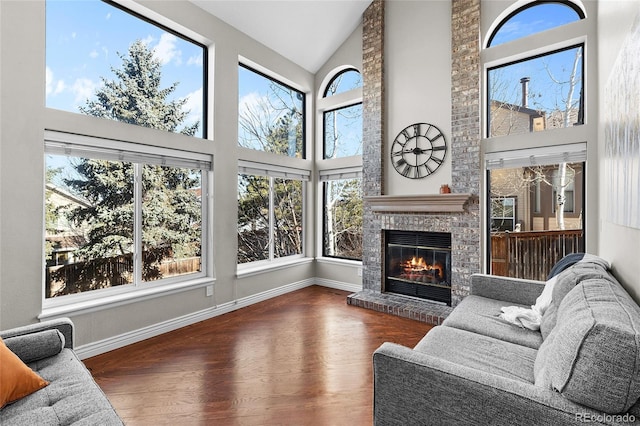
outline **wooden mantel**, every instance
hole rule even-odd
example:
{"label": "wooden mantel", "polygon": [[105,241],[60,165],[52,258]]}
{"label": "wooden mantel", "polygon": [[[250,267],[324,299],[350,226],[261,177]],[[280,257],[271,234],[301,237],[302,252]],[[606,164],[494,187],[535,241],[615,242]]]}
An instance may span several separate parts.
{"label": "wooden mantel", "polygon": [[453,212],[464,212],[468,203],[477,202],[479,196],[469,193],[450,193],[446,194],[408,195],[392,195],[370,196],[364,197],[364,201],[370,205],[373,212],[417,212],[430,213]]}

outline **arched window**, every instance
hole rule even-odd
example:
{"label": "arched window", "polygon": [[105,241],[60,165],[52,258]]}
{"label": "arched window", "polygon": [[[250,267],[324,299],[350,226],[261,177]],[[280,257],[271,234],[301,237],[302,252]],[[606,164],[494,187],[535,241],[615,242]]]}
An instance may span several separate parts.
{"label": "arched window", "polygon": [[318,102],[323,124],[322,131],[322,165],[319,175],[322,198],[320,202],[323,207],[321,236],[323,257],[360,260],[362,256],[362,192],[361,187],[362,173],[362,80],[360,72],[353,68],[346,68],[336,73],[328,82],[322,91],[322,98]]}
{"label": "arched window", "polygon": [[327,85],[324,92],[323,97],[326,97],[345,92],[353,89],[362,88],[362,78],[360,73],[354,69],[349,68],[340,72],[333,77]]}
{"label": "arched window", "polygon": [[[358,155],[362,154],[362,104],[361,97],[354,96],[353,100],[347,100],[327,107],[323,113],[323,159],[330,159]],[[323,97],[327,98],[342,93],[361,88],[362,84],[361,74],[355,69],[349,68],[338,73],[330,80],[325,89]],[[328,104],[333,103],[329,100]]]}
{"label": "arched window", "polygon": [[[501,64],[487,68],[487,117],[488,121],[487,134],[491,137],[533,132],[584,124],[584,109],[583,70],[584,44],[580,43],[554,49],[515,61],[506,59]],[[492,47],[514,40],[527,37],[532,38],[546,30],[583,19],[585,14],[577,5],[567,2],[536,1],[516,9],[499,22],[489,36],[488,47]]]}
{"label": "arched window", "polygon": [[494,46],[564,25],[584,18],[584,12],[575,4],[566,2],[550,1],[537,1],[521,7],[511,13],[497,25],[488,40],[487,47]]}

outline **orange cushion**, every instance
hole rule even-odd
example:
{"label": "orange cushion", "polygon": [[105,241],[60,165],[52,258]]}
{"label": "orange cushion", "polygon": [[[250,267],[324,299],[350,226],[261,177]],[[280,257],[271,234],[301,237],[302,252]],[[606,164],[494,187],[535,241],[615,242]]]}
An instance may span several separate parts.
{"label": "orange cushion", "polygon": [[4,406],[28,395],[48,385],[50,383],[43,379],[25,364],[10,350],[7,347],[0,337],[0,409]]}

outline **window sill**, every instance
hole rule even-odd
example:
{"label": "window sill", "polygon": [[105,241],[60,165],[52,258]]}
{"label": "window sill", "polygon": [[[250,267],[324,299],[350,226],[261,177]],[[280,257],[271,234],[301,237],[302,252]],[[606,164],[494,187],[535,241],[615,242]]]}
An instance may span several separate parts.
{"label": "window sill", "polygon": [[295,266],[311,263],[314,259],[306,257],[295,257],[297,258],[278,261],[271,261],[262,263],[255,265],[237,266],[236,278],[243,278],[261,274],[262,273],[285,269]]}
{"label": "window sill", "polygon": [[48,305],[47,301],[44,302],[42,311],[38,318],[42,320],[64,316],[85,314],[113,308],[119,306],[130,304],[168,295],[186,291],[211,285],[215,283],[215,278],[209,277],[204,277],[191,280],[156,286],[143,289],[137,289],[92,299],[65,303],[57,303]]}
{"label": "window sill", "polygon": [[347,266],[362,267],[362,261],[356,260],[327,257],[319,257],[315,260],[319,263],[339,265]]}

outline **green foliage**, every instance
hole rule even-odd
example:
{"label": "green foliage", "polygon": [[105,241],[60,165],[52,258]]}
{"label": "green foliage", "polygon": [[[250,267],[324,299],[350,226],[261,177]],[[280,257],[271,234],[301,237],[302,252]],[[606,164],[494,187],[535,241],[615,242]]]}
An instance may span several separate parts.
{"label": "green foliage", "polygon": [[[96,100],[88,100],[86,107],[80,107],[80,111],[85,114],[172,132],[178,132],[179,127],[187,117],[188,111],[181,110],[188,99],[183,99],[168,101],[168,97],[174,92],[178,84],[177,82],[164,89],[160,89],[161,75],[161,63],[141,40],[137,40],[129,48],[128,56],[118,54],[123,62],[122,69],[111,68],[117,79],[111,80],[101,77],[104,86],[96,93]],[[192,125],[182,128],[179,133],[193,136],[201,123],[197,122]]]}

